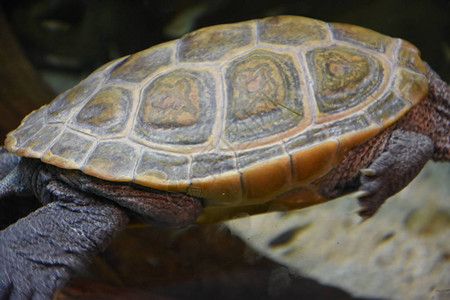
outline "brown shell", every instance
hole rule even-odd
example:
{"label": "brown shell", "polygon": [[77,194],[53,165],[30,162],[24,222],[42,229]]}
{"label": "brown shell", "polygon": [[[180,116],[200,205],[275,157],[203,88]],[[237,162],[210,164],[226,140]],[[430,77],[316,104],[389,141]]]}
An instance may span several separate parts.
{"label": "brown shell", "polygon": [[[323,22],[303,17],[281,16],[233,24],[214,26],[198,30],[183,37],[113,61],[94,72],[78,85],[59,96],[52,102],[27,116],[19,128],[9,134],[6,143],[9,150],[23,156],[32,157],[63,168],[79,169],[87,174],[111,181],[132,181],[141,185],[164,190],[186,192],[206,199],[206,203],[211,205],[243,206],[277,199],[279,205],[294,206],[289,202],[300,194],[314,193],[315,187],[310,185],[337,164],[346,150],[362,143],[393,123],[426,95],[428,87],[425,67],[416,48],[407,42],[389,37],[361,27]],[[310,201],[323,201],[317,197]]]}

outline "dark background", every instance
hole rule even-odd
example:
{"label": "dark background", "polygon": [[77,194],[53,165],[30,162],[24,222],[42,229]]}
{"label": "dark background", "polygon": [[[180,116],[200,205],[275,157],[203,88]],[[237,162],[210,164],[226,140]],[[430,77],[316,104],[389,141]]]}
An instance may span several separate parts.
{"label": "dark background", "polygon": [[[332,22],[344,22],[363,26],[394,37],[400,37],[413,43],[422,51],[424,59],[430,63],[444,78],[449,79],[450,32],[449,21],[450,2],[443,0],[349,0],[345,1],[333,0],[270,0],[212,0],[208,1],[192,0],[166,0],[162,1],[142,0],[114,1],[106,0],[2,0],[3,7],[6,18],[29,59],[39,69],[50,70],[55,69],[80,73],[89,73],[96,67],[114,58],[136,52],[198,28],[217,24],[233,22],[274,15],[285,14],[301,15]],[[186,25],[173,26],[175,22]],[[182,22],[183,18],[192,22]]]}
{"label": "dark background", "polygon": [[[450,78],[450,31],[449,20],[450,2],[445,0],[298,0],[271,0],[166,0],[162,1],[142,0],[112,1],[106,0],[1,0],[0,6],[13,35],[29,60],[40,76],[50,83],[54,92],[59,93],[72,86],[99,66],[117,57],[123,56],[178,37],[187,32],[210,25],[233,22],[282,14],[300,15],[332,22],[344,22],[363,26],[394,37],[400,37],[414,43],[422,52],[422,56],[447,82]],[[43,104],[51,99],[42,99]],[[2,110],[0,114],[8,113]],[[11,124],[14,129],[17,124]]]}

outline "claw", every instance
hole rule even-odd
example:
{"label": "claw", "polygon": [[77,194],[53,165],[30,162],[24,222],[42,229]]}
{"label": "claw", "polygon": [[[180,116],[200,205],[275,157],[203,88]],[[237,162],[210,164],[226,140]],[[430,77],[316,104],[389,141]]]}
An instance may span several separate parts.
{"label": "claw", "polygon": [[351,194],[351,197],[355,199],[359,199],[363,197],[365,197],[371,194],[370,193],[370,192],[362,190],[358,190],[360,191],[354,192],[355,193]]}
{"label": "claw", "polygon": [[353,215],[356,214],[362,219],[357,223],[360,224],[362,223],[371,217],[367,216],[362,216],[361,213],[362,213],[366,210],[365,209],[364,207],[361,207],[357,208],[349,212],[349,214]]}
{"label": "claw", "polygon": [[355,214],[359,214],[359,213],[362,209],[363,208],[360,207],[356,208],[350,211],[349,214],[351,215]]}
{"label": "claw", "polygon": [[360,169],[360,172],[363,174],[367,176],[374,176],[376,175],[376,171],[375,169],[367,168],[362,168],[364,169]]}

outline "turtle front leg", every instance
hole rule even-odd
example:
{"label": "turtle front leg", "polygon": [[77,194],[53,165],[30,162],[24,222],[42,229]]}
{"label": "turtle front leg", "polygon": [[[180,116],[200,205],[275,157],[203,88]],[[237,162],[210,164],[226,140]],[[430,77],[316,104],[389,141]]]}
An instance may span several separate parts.
{"label": "turtle front leg", "polygon": [[371,217],[376,212],[386,199],[400,191],[415,178],[428,160],[432,157],[434,148],[432,140],[427,136],[414,132],[397,130],[392,133],[387,151],[383,152],[367,169],[361,169],[361,184],[359,188],[360,193],[358,198],[361,208],[359,215],[364,219]]}
{"label": "turtle front leg", "polygon": [[73,275],[83,269],[90,261],[93,256],[107,247],[113,239],[128,224],[128,218],[125,213],[112,203],[106,203],[99,199],[74,190],[61,183],[51,180],[40,192],[53,201],[25,218],[10,226],[0,233],[0,299],[51,299],[55,290],[62,287]]}
{"label": "turtle front leg", "polygon": [[20,157],[19,156],[9,152],[7,150],[5,147],[0,147],[0,179],[4,178],[5,176],[13,170],[20,161]]}

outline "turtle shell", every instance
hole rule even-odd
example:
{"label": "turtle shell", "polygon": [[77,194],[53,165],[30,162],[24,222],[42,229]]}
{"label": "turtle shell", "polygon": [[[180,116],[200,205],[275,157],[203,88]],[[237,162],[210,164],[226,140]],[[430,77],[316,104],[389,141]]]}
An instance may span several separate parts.
{"label": "turtle shell", "polygon": [[[264,203],[273,199],[285,199],[283,203],[288,206],[292,195],[316,189],[312,183],[338,164],[347,150],[362,143],[396,121],[427,94],[428,86],[425,67],[416,48],[408,42],[356,26],[324,22],[298,16],[280,16],[258,20],[209,27],[195,31],[180,38],[113,61],[98,69],[78,85],[62,94],[49,104],[33,112],[25,118],[19,128],[9,134],[5,143],[9,150],[23,156],[41,159],[46,163],[69,169],[78,169],[87,174],[109,181],[124,181],[162,190],[185,192],[205,199],[205,204],[234,206]],[[310,201],[324,201],[317,196]]]}

